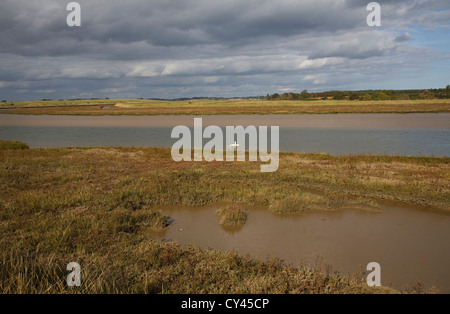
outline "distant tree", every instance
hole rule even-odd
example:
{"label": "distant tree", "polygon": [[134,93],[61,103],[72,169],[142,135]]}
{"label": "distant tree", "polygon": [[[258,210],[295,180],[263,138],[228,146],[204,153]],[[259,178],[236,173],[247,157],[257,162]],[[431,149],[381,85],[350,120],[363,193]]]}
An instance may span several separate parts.
{"label": "distant tree", "polygon": [[335,91],[334,94],[333,99],[336,100],[343,100],[344,98],[344,93],[340,91]]}
{"label": "distant tree", "polygon": [[391,98],[388,94],[383,91],[381,91],[380,93],[379,91],[378,98],[380,100],[390,100]]}
{"label": "distant tree", "polygon": [[432,92],[428,90],[424,90],[420,95],[421,97],[419,98],[426,99],[433,99],[434,97],[434,93],[432,93]]}
{"label": "distant tree", "polygon": [[303,99],[307,99],[311,96],[310,95],[306,89],[304,90],[300,93],[300,98]]}
{"label": "distant tree", "polygon": [[447,85],[446,88],[446,97],[449,98],[450,98],[450,85]]}
{"label": "distant tree", "polygon": [[356,93],[351,93],[350,97],[349,95],[349,100],[359,100],[359,95]]}
{"label": "distant tree", "polygon": [[293,93],[284,93],[281,97],[284,99],[288,99],[293,100],[297,99],[297,94]]}
{"label": "distant tree", "polygon": [[372,96],[370,94],[366,94],[363,99],[365,101],[371,101],[372,100]]}
{"label": "distant tree", "polygon": [[402,93],[403,94],[399,94],[396,99],[401,100],[410,100],[410,96],[408,94]]}

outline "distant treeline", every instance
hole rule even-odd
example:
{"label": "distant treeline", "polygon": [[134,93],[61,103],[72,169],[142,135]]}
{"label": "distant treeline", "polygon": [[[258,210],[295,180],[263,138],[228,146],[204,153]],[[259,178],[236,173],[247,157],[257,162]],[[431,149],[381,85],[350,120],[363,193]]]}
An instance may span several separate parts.
{"label": "distant treeline", "polygon": [[[450,99],[450,85],[447,85],[446,88],[430,89],[400,90],[371,90],[349,91],[339,91],[309,92],[306,89],[299,93],[268,94],[265,96],[258,96],[236,97],[229,98],[223,97],[203,97],[181,98],[172,99],[156,98],[136,98],[142,100],[184,101],[189,100],[215,100],[242,99],[256,99],[279,100],[331,100],[353,100],[357,101],[386,100],[408,100],[431,99]],[[101,100],[108,100],[111,98],[90,98],[86,99],[66,99],[72,101]],[[43,99],[40,101],[52,101],[52,99]],[[7,100],[1,100],[0,103],[7,103]],[[65,99],[61,99],[58,101],[65,101]],[[10,105],[14,105],[12,102]]]}
{"label": "distant treeline", "polygon": [[350,91],[331,91],[311,93],[304,89],[301,93],[288,93],[280,94],[276,93],[272,95],[267,94],[266,99],[269,100],[314,100],[321,99],[326,100],[330,99],[339,100],[357,100],[361,101],[382,100],[407,100],[430,99],[446,99],[450,98],[450,84],[445,87],[447,88],[416,90],[372,90]]}

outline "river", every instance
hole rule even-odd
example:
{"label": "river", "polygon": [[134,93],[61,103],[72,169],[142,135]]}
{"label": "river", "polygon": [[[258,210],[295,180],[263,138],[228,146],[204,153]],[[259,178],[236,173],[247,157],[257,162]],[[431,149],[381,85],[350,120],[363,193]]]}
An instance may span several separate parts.
{"label": "river", "polygon": [[[203,126],[216,125],[221,127],[230,126],[280,126],[280,150],[294,152],[317,152],[337,155],[348,154],[378,154],[412,156],[450,156],[450,114],[348,114],[314,115],[265,115],[207,116],[203,117]],[[0,114],[0,139],[16,140],[25,142],[32,148],[88,147],[141,146],[151,146],[170,147],[177,141],[171,138],[171,132],[174,126],[183,125],[193,128],[194,116],[44,116]]]}

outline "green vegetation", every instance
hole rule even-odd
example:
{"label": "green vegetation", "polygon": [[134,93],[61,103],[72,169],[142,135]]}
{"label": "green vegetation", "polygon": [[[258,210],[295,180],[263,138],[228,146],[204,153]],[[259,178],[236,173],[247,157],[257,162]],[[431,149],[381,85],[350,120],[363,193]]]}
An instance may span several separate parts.
{"label": "green vegetation", "polygon": [[29,149],[29,147],[27,144],[16,141],[10,141],[0,140],[0,150],[10,149],[15,150],[22,150]]}
{"label": "green vegetation", "polygon": [[[402,201],[448,211],[450,207],[449,185],[450,175],[450,158],[417,158],[381,156],[347,156],[337,157],[315,154],[280,154],[280,170],[275,173],[261,173],[259,163],[176,163],[171,158],[170,149],[156,148],[110,148],[106,149],[60,149],[0,150],[0,293],[277,293],[396,293],[390,288],[369,288],[362,280],[335,274],[327,268],[284,265],[278,260],[258,261],[231,253],[201,250],[194,247],[182,247],[173,243],[161,243],[150,240],[147,233],[167,229],[168,221],[160,205],[184,205],[197,206],[219,202],[265,206],[290,211],[305,203],[315,205],[325,204],[330,207],[342,208],[355,202],[366,203],[386,199]],[[82,265],[82,287],[73,289],[66,286],[67,264],[74,261]]]}
{"label": "green vegetation", "polygon": [[290,100],[313,100],[322,99],[326,100],[330,99],[337,100],[365,101],[378,100],[384,101],[389,100],[419,100],[442,99],[450,99],[450,87],[448,84],[446,88],[436,89],[414,90],[372,90],[350,91],[333,91],[310,93],[306,90],[304,90],[300,93],[285,93],[281,95],[277,93],[265,96],[267,100],[277,100],[281,99]]}
{"label": "green vegetation", "polygon": [[225,227],[238,227],[244,225],[247,219],[247,213],[237,206],[238,205],[233,204],[228,206],[223,207],[218,210],[217,211],[217,215],[218,215],[220,219],[219,224]]}

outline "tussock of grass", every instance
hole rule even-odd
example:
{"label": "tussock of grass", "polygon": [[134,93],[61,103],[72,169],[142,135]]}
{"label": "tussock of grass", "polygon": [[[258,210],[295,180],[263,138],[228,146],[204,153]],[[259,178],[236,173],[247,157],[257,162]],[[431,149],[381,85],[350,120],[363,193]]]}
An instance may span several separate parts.
{"label": "tussock of grass", "polygon": [[234,204],[232,205],[220,208],[217,212],[216,212],[220,219],[219,221],[220,225],[224,226],[225,227],[236,227],[244,225],[247,219],[247,213],[237,206],[237,205]]}
{"label": "tussock of grass", "polygon": [[169,218],[163,215],[161,212],[153,210],[147,209],[143,209],[135,211],[123,210],[114,211],[110,218],[111,220],[109,223],[112,225],[116,232],[134,233],[141,229],[145,228],[149,228],[156,231],[161,231],[169,225]]}
{"label": "tussock of grass", "polygon": [[274,201],[269,208],[271,212],[278,214],[287,214],[308,213],[316,211],[333,211],[345,208],[356,208],[366,210],[378,210],[378,205],[374,201],[361,198],[350,198],[334,193],[326,195],[318,195],[306,192],[300,192],[297,194],[289,195],[282,199]]}
{"label": "tussock of grass", "polygon": [[324,204],[324,199],[319,196],[304,192],[293,195],[289,195],[283,199],[275,201],[270,207],[270,210],[274,213],[281,214],[304,213],[322,208],[323,208]]}
{"label": "tussock of grass", "polygon": [[14,150],[22,150],[29,149],[29,147],[27,144],[20,142],[16,141],[12,141],[0,140],[0,149],[3,150],[9,149]]}

